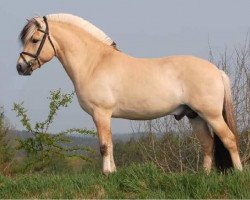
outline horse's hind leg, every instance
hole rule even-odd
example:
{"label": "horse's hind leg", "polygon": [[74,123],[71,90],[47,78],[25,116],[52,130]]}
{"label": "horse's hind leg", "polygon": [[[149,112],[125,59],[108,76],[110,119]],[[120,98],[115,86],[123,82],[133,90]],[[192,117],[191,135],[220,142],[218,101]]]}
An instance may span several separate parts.
{"label": "horse's hind leg", "polygon": [[94,112],[93,119],[94,121],[97,129],[100,147],[100,152],[102,156],[103,160],[103,170],[102,170],[105,175],[109,175],[108,174],[116,171],[116,168],[113,156],[113,148],[111,130],[110,124],[111,122],[111,113],[110,111],[102,110],[97,110]]}
{"label": "horse's hind leg", "polygon": [[212,128],[215,132],[215,133],[219,138],[222,142],[225,147],[229,152],[232,160],[232,162],[235,168],[239,170],[242,170],[242,165],[240,160],[239,153],[236,140],[236,137],[229,128],[224,119],[222,115],[216,115],[212,116],[207,116],[205,117],[207,121]]}
{"label": "horse's hind leg", "polygon": [[199,116],[195,118],[191,119],[190,117],[189,120],[192,126],[194,132],[197,136],[199,140],[201,145],[204,152],[204,157],[203,166],[205,171],[209,173],[211,169],[212,165],[213,156],[214,142],[213,138],[209,129],[206,122],[201,118]]}

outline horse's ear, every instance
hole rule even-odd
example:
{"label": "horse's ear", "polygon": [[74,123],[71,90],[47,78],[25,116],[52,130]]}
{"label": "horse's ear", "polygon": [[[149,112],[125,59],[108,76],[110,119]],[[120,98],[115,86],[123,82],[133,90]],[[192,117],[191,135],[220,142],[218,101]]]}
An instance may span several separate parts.
{"label": "horse's ear", "polygon": [[39,22],[36,18],[32,18],[33,21],[37,28],[41,28],[41,26]]}

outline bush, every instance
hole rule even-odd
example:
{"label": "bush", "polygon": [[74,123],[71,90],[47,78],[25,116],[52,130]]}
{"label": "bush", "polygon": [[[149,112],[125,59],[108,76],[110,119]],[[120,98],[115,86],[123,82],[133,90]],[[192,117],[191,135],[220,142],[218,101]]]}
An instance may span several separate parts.
{"label": "bush", "polygon": [[200,170],[202,165],[203,156],[201,153],[200,148],[201,148],[196,138],[190,133],[186,133],[185,135],[181,135],[176,133],[169,133],[158,135],[151,133],[143,133],[145,134],[137,138],[132,138],[127,142],[116,142],[114,145],[114,153],[115,159],[117,166],[127,166],[135,163],[139,164],[140,163],[153,162],[158,168],[167,173],[182,172],[196,172]]}
{"label": "bush", "polygon": [[4,113],[2,106],[0,109],[0,171],[6,175],[9,175],[11,172],[11,164],[13,163],[15,152],[14,147],[12,147],[9,140],[8,140],[10,129],[9,131],[9,126],[6,122],[5,116]]}
{"label": "bush", "polygon": [[[74,146],[70,145],[71,139],[66,136],[72,133],[89,134],[93,135],[96,133],[90,130],[74,128],[54,134],[49,133],[49,127],[53,122],[55,118],[57,113],[61,107],[68,107],[72,100],[74,93],[68,94],[63,94],[60,90],[56,90],[51,92],[49,97],[50,101],[49,108],[49,112],[47,118],[42,122],[36,122],[34,126],[30,123],[30,119],[27,114],[27,110],[24,108],[23,103],[19,104],[15,103],[13,109],[17,114],[23,126],[29,134],[32,134],[32,136],[25,139],[18,139],[19,144],[18,146],[18,150],[24,150],[27,156],[27,159],[25,159],[23,165],[24,165],[22,170],[27,171],[35,171],[48,170],[48,168],[57,168],[55,164],[65,163],[67,158],[72,157],[77,157],[81,159],[86,161],[90,161],[89,154],[93,154],[94,152],[92,149],[86,146]],[[55,160],[60,161],[55,163]]]}

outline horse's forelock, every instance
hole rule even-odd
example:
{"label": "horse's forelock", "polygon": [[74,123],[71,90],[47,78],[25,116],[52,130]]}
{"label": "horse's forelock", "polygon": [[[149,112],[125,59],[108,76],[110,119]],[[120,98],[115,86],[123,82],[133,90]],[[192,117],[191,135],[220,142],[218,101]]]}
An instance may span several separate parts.
{"label": "horse's forelock", "polygon": [[33,18],[29,20],[28,19],[26,24],[20,33],[19,37],[22,44],[24,45],[29,38],[31,38],[31,37],[34,33],[36,29],[41,28],[41,24],[39,22],[36,18]]}

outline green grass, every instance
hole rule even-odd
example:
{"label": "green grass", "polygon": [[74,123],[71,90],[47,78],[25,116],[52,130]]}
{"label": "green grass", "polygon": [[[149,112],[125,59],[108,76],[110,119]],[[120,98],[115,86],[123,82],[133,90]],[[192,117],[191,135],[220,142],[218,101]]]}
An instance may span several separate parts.
{"label": "green grass", "polygon": [[246,170],[242,172],[233,172],[225,175],[214,173],[207,175],[203,173],[175,174],[165,174],[160,171],[152,164],[147,164],[143,165],[134,165],[118,170],[118,172],[106,178],[100,172],[92,171],[88,171],[77,174],[36,174],[24,175],[11,178],[0,176],[0,198],[48,198],[122,198],[197,198],[201,199],[210,198],[250,198],[250,170]]}

